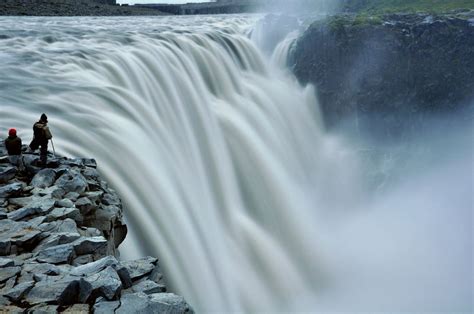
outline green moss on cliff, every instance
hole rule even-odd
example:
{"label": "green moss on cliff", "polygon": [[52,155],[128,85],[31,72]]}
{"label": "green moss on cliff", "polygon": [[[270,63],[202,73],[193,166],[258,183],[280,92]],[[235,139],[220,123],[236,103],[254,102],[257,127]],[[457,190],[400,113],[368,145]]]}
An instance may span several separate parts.
{"label": "green moss on cliff", "polygon": [[474,9],[474,0],[399,0],[346,0],[344,6],[344,10],[349,11],[354,11],[372,13],[414,12],[424,12],[441,13],[459,9]]}

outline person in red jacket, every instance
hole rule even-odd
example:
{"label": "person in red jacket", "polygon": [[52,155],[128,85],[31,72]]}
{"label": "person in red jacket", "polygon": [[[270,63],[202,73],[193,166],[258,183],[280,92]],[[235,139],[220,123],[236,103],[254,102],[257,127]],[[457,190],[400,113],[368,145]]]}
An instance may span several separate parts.
{"label": "person in red jacket", "polygon": [[22,153],[22,142],[21,138],[17,136],[17,131],[13,128],[9,130],[9,134],[8,138],[5,139],[5,146],[7,150],[9,157],[10,163],[11,163],[17,166],[22,170],[24,169],[21,157]]}

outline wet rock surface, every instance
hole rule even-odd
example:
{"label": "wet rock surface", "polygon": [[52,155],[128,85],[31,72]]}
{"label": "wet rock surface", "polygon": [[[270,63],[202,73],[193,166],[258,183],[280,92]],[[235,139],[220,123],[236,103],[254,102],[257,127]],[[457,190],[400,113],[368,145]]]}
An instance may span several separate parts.
{"label": "wet rock surface", "polygon": [[[47,169],[40,169],[34,165],[35,155],[25,155],[26,172],[22,172],[9,164],[7,158],[0,158],[2,181],[0,190],[0,312],[15,313],[50,313],[54,312],[75,313],[137,313],[193,313],[192,309],[182,297],[168,293],[156,258],[148,257],[133,261],[119,261],[117,247],[125,238],[127,226],[123,223],[122,206],[119,196],[100,177],[94,160],[57,158],[51,157]],[[0,146],[0,157],[6,152]]]}
{"label": "wet rock surface", "polygon": [[323,20],[314,22],[297,41],[292,50],[290,63],[297,78],[303,83],[311,83],[315,85],[326,123],[330,127],[343,123],[366,135],[378,134],[384,138],[392,138],[419,132],[428,127],[424,123],[429,116],[469,110],[474,98],[474,29],[474,10],[441,14],[404,14],[364,15],[345,14],[333,16]]}

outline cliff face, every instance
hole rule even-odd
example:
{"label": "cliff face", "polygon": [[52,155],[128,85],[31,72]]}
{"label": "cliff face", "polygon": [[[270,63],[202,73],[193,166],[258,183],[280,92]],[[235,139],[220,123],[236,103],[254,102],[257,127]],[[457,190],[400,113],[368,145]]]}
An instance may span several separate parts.
{"label": "cliff face", "polygon": [[31,154],[23,154],[24,170],[10,163],[1,144],[0,149],[0,312],[24,313],[29,312],[54,313],[63,311],[73,313],[193,313],[182,297],[168,293],[156,258],[148,257],[133,261],[119,261],[117,247],[124,240],[127,230],[123,222],[122,205],[119,197],[100,176],[93,159],[72,159],[49,157],[48,169],[37,168],[38,156]]}
{"label": "cliff face", "polygon": [[296,43],[293,49],[290,62],[295,74],[302,83],[312,83],[316,85],[323,112],[327,123],[330,127],[344,120],[356,124],[360,131],[384,133],[383,135],[396,136],[401,132],[404,124],[415,125],[421,116],[431,113],[452,111],[466,107],[474,98],[474,12],[467,12],[455,14],[437,16],[418,14],[372,16],[341,15],[313,23]]}

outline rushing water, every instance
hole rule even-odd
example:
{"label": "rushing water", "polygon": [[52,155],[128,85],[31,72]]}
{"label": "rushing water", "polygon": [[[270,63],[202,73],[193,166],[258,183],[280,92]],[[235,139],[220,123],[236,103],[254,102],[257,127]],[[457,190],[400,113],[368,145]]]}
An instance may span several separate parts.
{"label": "rushing water", "polygon": [[[419,205],[443,184],[407,199],[409,187],[402,185],[387,197],[367,206],[357,153],[342,139],[325,133],[312,87],[301,87],[283,67],[293,36],[279,44],[272,58],[260,51],[258,42],[249,35],[258,17],[254,16],[212,17],[68,18],[0,18],[0,132],[4,135],[9,127],[16,127],[25,142],[31,138],[31,125],[43,111],[48,114],[57,152],[64,155],[96,157],[101,172],[123,198],[131,233],[121,250],[124,258],[150,254],[160,257],[169,283],[200,312],[250,312],[354,310],[364,311],[456,309],[460,311],[468,308],[472,293],[471,282],[465,279],[472,262],[469,195],[472,184],[463,176],[463,188],[447,192],[447,199],[457,198],[461,201],[455,215],[447,215],[446,204],[435,202],[437,206],[407,214],[411,208],[427,208]],[[371,214],[347,223],[347,217],[357,216],[365,205]],[[457,174],[466,170],[464,160],[459,167],[439,170]],[[438,242],[440,232],[453,241]],[[423,233],[418,230],[420,220],[426,223]],[[416,218],[412,222],[403,221],[406,214]],[[435,303],[426,304],[425,296]],[[445,281],[449,289],[440,286]],[[444,227],[448,216],[449,228]]]}

